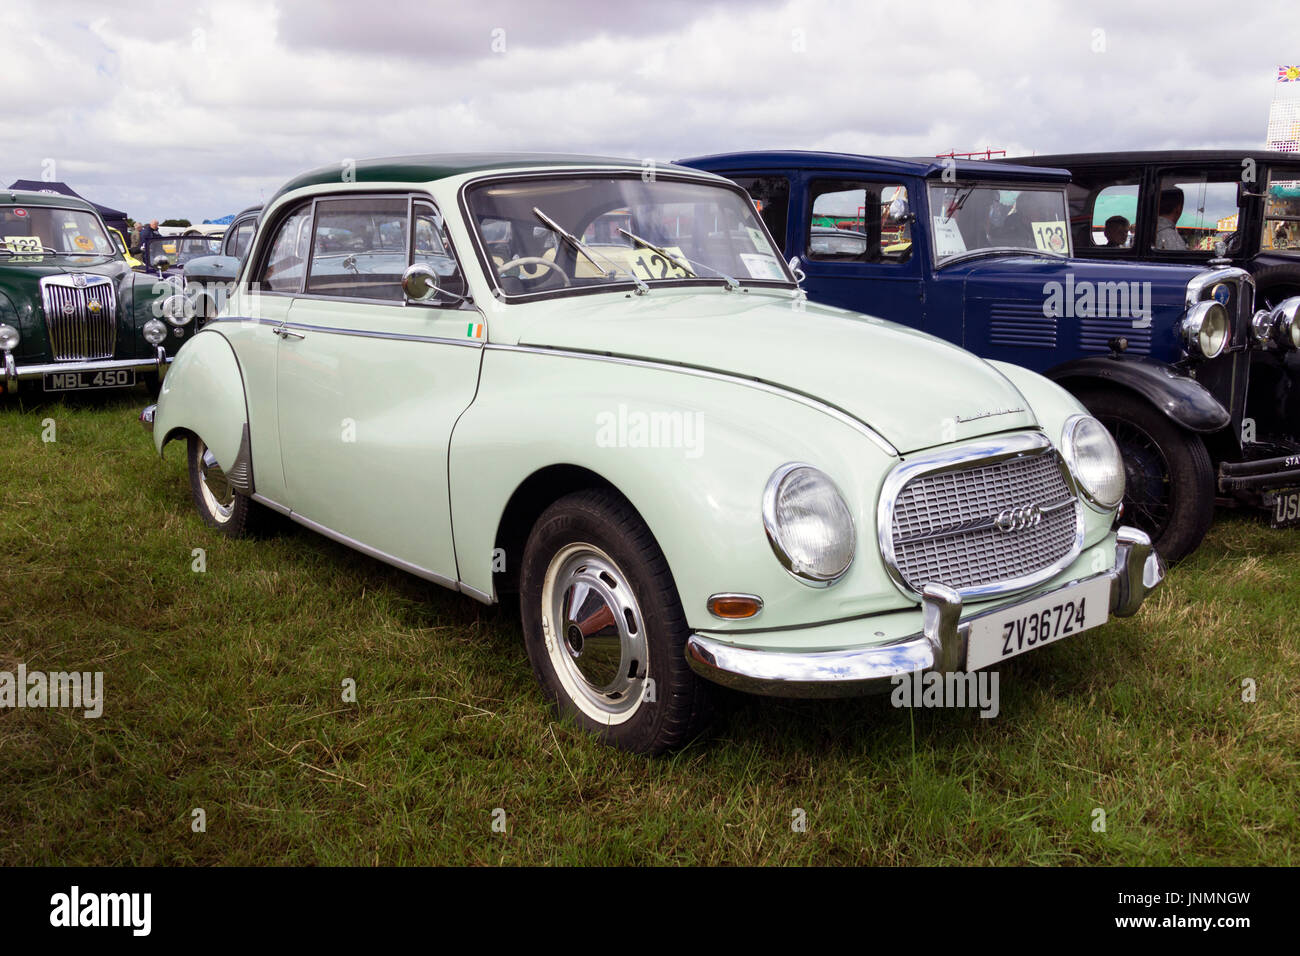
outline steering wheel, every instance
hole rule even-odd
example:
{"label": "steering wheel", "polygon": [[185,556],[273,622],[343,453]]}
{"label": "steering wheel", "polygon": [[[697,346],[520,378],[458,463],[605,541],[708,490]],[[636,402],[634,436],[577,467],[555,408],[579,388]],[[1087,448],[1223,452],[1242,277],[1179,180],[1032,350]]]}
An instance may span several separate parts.
{"label": "steering wheel", "polygon": [[[553,261],[542,257],[527,256],[514,259],[501,265],[498,270],[503,273],[510,269],[527,265],[544,267],[555,275],[559,277],[564,287],[572,285],[566,273]],[[520,279],[533,280],[542,278],[538,276],[524,276],[521,269]]]}

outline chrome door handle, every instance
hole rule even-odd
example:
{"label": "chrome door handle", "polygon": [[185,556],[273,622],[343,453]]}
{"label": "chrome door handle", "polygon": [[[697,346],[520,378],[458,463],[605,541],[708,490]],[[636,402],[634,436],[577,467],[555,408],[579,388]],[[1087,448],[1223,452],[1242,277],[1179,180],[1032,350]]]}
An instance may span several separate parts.
{"label": "chrome door handle", "polygon": [[272,329],[273,333],[285,340],[290,338],[299,339],[304,339],[305,335],[286,328],[283,324]]}

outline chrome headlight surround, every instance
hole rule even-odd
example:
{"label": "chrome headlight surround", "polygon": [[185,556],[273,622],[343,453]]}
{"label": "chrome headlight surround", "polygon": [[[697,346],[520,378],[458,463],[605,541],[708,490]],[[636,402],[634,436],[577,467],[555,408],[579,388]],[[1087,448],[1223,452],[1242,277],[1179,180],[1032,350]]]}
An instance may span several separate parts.
{"label": "chrome headlight surround", "polygon": [[[789,462],[778,468],[769,478],[763,494],[762,515],[766,535],[775,555],[784,568],[801,583],[814,587],[828,587],[842,578],[852,565],[856,551],[856,533],[850,509],[833,481],[821,470],[802,462]],[[802,495],[809,520],[824,522],[825,553],[818,557],[806,553],[808,542],[793,541],[787,515],[798,501],[794,495]],[[823,498],[821,502],[810,500],[810,496]],[[822,514],[812,514],[818,508],[824,509]]]}
{"label": "chrome headlight surround", "polygon": [[[1086,501],[1097,510],[1109,513],[1114,511],[1122,502],[1125,490],[1125,474],[1122,456],[1112,436],[1102,423],[1088,414],[1076,414],[1067,418],[1062,431],[1060,449],[1075,484]],[[1111,470],[1110,476],[1091,474],[1097,465]],[[1096,458],[1098,454],[1105,456],[1101,461]],[[1109,489],[1102,490],[1108,484],[1112,485]],[[1093,455],[1093,461],[1086,460]]]}
{"label": "chrome headlight surround", "polygon": [[1189,354],[1202,356],[1207,359],[1216,358],[1226,350],[1230,342],[1231,334],[1230,318],[1225,307],[1216,301],[1208,300],[1198,302],[1189,308],[1180,326],[1185,347]]}
{"label": "chrome headlight surround", "polygon": [[21,336],[19,330],[15,327],[8,324],[0,323],[0,351],[11,351],[17,347],[21,340]]}
{"label": "chrome headlight surround", "polygon": [[150,345],[157,346],[167,339],[167,327],[159,319],[149,319],[143,325],[141,330],[144,338]]}
{"label": "chrome headlight surround", "polygon": [[1285,299],[1271,310],[1258,310],[1252,318],[1252,331],[1257,344],[1264,348],[1275,347],[1283,351],[1300,349],[1300,296]]}

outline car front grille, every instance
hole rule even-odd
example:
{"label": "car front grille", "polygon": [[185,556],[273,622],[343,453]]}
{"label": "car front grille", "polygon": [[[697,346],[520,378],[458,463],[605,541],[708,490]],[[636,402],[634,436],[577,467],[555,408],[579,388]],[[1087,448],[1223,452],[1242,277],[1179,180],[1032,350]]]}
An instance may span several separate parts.
{"label": "car front grille", "polygon": [[943,584],[959,592],[992,593],[1030,585],[1074,555],[1079,547],[1079,504],[1067,481],[1064,464],[1047,443],[1028,452],[974,461],[959,466],[941,465],[942,470],[922,471],[905,482],[893,498],[886,556],[897,579],[916,593],[929,583]]}
{"label": "car front grille", "polygon": [[46,277],[41,280],[42,302],[52,355],[54,361],[71,361],[112,358],[115,350],[116,330],[116,299],[112,281],[106,277],[82,274],[68,274]]}

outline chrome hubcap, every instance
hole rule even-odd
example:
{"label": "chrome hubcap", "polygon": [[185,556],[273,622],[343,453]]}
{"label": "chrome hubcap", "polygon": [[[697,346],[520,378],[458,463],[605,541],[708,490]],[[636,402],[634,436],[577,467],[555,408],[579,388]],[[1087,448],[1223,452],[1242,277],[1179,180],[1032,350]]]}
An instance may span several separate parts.
{"label": "chrome hubcap", "polygon": [[589,716],[606,724],[623,722],[637,710],[644,696],[648,666],[648,647],[640,607],[623,573],[608,555],[588,544],[573,544],[560,551],[549,564],[543,586],[543,624],[547,649],[557,674],[573,702]]}
{"label": "chrome hubcap", "polygon": [[205,503],[216,520],[223,522],[229,519],[233,512],[235,493],[227,477],[206,445],[199,443],[199,470],[201,482],[201,490]]}

